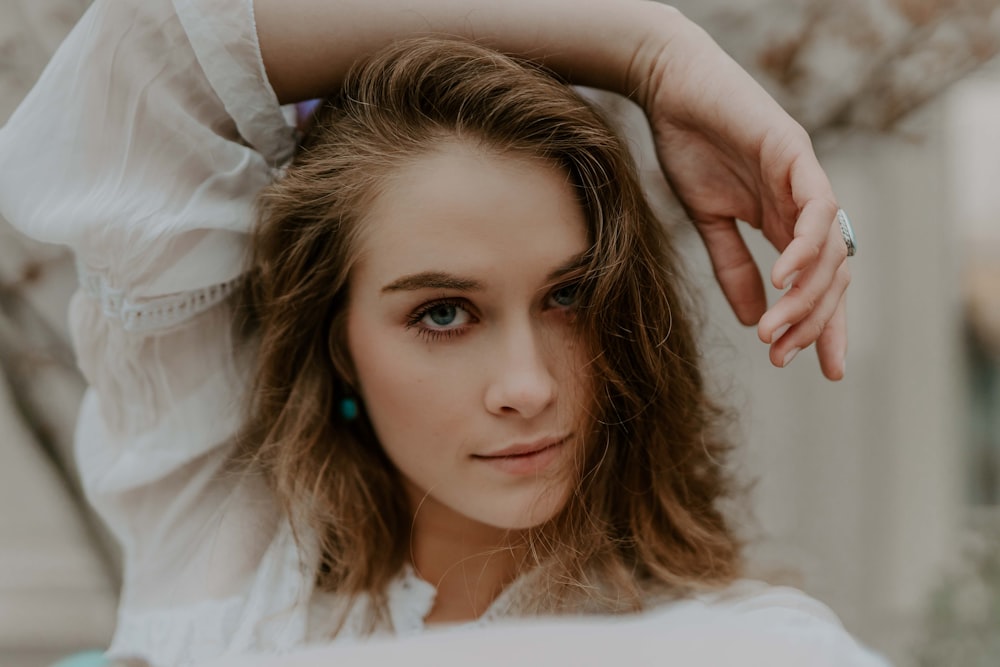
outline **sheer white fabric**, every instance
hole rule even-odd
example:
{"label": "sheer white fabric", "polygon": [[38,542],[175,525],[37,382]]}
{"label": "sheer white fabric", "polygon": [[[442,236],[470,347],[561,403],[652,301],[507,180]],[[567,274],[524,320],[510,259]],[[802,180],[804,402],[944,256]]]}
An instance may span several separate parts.
{"label": "sheer white fabric", "polygon": [[[245,242],[257,191],[272,180],[294,149],[295,135],[266,79],[256,38],[251,0],[97,0],[60,48],[34,89],[0,132],[0,214],[32,237],[73,247],[79,260],[81,287],[71,305],[71,328],[80,365],[91,386],[80,410],[76,450],[86,493],[123,545],[125,567],[118,627],[110,652],[111,656],[141,655],[156,665],[178,667],[226,655],[285,652],[328,636],[341,601],[312,591],[310,556],[298,552],[289,529],[260,480],[226,470],[232,438],[240,423],[248,353],[233,344],[229,298],[243,269]],[[725,596],[673,604],[726,606],[771,630],[818,637],[817,646],[855,647],[828,609],[794,591],[756,586]],[[388,600],[396,632],[418,633],[434,600],[434,589],[407,570],[393,586]],[[357,634],[361,626],[361,607],[348,618],[343,635]],[[504,595],[480,622],[503,614]]]}

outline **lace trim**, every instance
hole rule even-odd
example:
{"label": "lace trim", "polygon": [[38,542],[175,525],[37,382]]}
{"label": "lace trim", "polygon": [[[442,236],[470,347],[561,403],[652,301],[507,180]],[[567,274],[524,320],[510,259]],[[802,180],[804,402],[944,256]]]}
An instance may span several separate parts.
{"label": "lace trim", "polygon": [[119,321],[124,330],[139,333],[170,328],[186,321],[212,308],[225,300],[232,294],[242,281],[241,277],[222,283],[195,290],[145,299],[140,302],[133,301],[125,294],[125,290],[111,287],[103,275],[89,271],[78,265],[77,270],[81,290],[100,305],[101,311],[106,317]]}

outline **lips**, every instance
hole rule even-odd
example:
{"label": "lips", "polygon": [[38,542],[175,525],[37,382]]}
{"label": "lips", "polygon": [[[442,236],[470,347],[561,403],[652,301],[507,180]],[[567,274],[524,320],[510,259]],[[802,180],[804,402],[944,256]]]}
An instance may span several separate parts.
{"label": "lips", "polygon": [[563,458],[562,454],[565,443],[569,440],[568,436],[546,438],[527,443],[520,443],[509,446],[486,455],[473,455],[473,460],[483,464],[507,477],[535,477],[548,470]]}
{"label": "lips", "polygon": [[558,437],[550,437],[537,440],[532,442],[515,444],[489,454],[473,455],[474,458],[487,459],[496,459],[520,457],[524,457],[534,455],[561,443],[566,440],[568,436],[562,436]]}

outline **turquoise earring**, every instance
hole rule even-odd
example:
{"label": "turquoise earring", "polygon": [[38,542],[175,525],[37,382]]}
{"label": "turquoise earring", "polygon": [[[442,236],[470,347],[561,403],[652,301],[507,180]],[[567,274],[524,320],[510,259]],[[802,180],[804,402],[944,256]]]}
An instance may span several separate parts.
{"label": "turquoise earring", "polygon": [[344,420],[350,422],[356,420],[360,411],[357,399],[353,397],[346,397],[341,399],[339,407],[341,416]]}

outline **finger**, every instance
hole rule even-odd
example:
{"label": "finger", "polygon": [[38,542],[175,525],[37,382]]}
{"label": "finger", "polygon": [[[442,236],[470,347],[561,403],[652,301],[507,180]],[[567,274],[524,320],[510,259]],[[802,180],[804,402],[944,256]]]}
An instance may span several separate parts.
{"label": "finger", "polygon": [[762,277],[754,260],[734,221],[728,220],[698,223],[697,228],[708,251],[718,283],[740,322],[745,325],[751,325],[759,321],[767,306]]}
{"label": "finger", "polygon": [[842,379],[846,372],[847,340],[847,328],[846,293],[842,296],[836,311],[817,342],[817,353],[823,374],[829,379],[835,381]]}
{"label": "finger", "polygon": [[795,276],[809,269],[816,260],[820,258],[834,224],[838,206],[831,200],[814,199],[808,202],[801,212],[795,224],[793,239],[783,250],[772,268],[771,277],[772,284],[779,289],[785,289],[795,280]]}
{"label": "finger", "polygon": [[772,195],[777,203],[789,200],[792,210],[798,212],[798,217],[792,223],[788,236],[792,240],[777,249],[783,254],[774,265],[771,276],[772,282],[776,287],[783,289],[789,282],[794,273],[804,270],[812,259],[818,255],[817,250],[823,244],[827,228],[832,223],[838,207],[830,182],[815,156],[810,137],[803,131],[788,138],[787,152],[794,155],[787,172],[787,181],[780,184],[791,191],[772,187]]}
{"label": "finger", "polygon": [[[845,262],[838,269],[830,288],[823,296],[809,316],[794,325],[771,346],[770,355],[772,363],[780,367],[787,366],[799,351],[818,341],[823,340],[823,346],[817,346],[825,376],[839,380],[839,371],[836,377],[831,377],[831,373],[838,371],[842,364],[842,353],[846,343],[842,333],[846,331],[842,323],[835,323],[830,333],[826,333],[844,298],[850,279],[849,265]],[[839,349],[833,350],[831,346],[839,345]]]}
{"label": "finger", "polygon": [[781,335],[781,332],[795,325],[809,315],[833,286],[834,279],[841,266],[846,270],[847,249],[838,227],[831,226],[828,231],[826,242],[821,248],[819,258],[804,273],[797,276],[793,285],[761,319],[758,328],[758,334],[763,342],[772,342]]}

